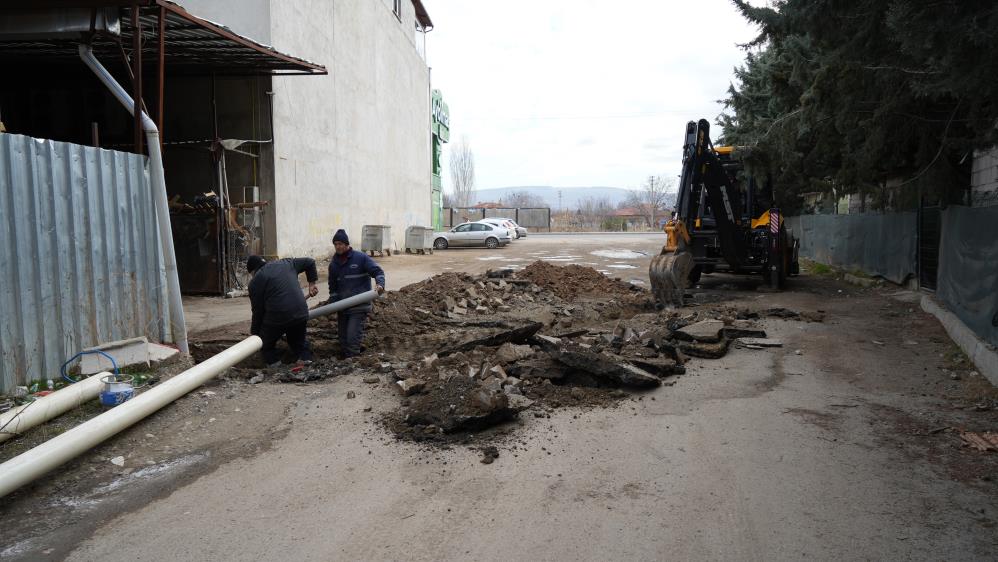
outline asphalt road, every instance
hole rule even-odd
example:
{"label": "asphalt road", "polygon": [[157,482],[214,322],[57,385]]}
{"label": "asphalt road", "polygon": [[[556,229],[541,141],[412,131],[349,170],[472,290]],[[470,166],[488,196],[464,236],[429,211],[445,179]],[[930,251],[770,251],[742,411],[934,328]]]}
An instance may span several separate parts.
{"label": "asphalt road", "polygon": [[[994,560],[998,496],[991,457],[962,447],[950,427],[998,427],[998,414],[973,411],[961,397],[972,390],[993,397],[957,358],[939,323],[917,309],[917,295],[893,290],[863,290],[807,274],[792,281],[789,292],[758,292],[754,279],[706,275],[703,289],[739,305],[827,311],[824,323],[764,319],[765,330],[785,346],[766,350],[735,349],[719,361],[693,360],[675,384],[636,396],[611,409],[560,408],[548,418],[523,417],[513,438],[492,465],[481,465],[479,452],[460,446],[445,450],[394,440],[375,421],[399,399],[350,375],[303,387],[290,410],[269,412],[260,434],[281,426],[267,447],[194,470],[164,468],[152,485],[114,488],[124,477],[104,483],[123,507],[87,519],[86,505],[53,502],[72,482],[67,476],[25,493],[0,513],[5,520],[43,518],[46,508],[83,514],[59,527],[63,534],[4,535],[0,556],[38,560],[48,549],[71,560],[753,560]],[[385,259],[391,279],[413,279],[449,268],[472,271],[544,257],[566,263],[629,264],[625,278],[646,276],[647,253],[657,251],[658,236],[573,236],[533,237],[500,253],[467,250]],[[154,430],[158,440],[185,436],[183,417],[161,431],[152,418],[133,430],[137,435]],[[243,395],[224,402],[230,412]],[[31,493],[51,503],[34,505]],[[256,385],[257,397],[273,391]]]}

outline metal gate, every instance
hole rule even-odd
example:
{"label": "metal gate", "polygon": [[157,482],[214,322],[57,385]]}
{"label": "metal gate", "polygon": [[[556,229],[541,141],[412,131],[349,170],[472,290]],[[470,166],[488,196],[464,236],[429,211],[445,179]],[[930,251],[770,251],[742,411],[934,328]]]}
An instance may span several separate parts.
{"label": "metal gate", "polygon": [[941,225],[941,208],[938,201],[929,201],[923,197],[919,205],[918,222],[918,260],[919,286],[924,289],[935,291],[937,287]]}

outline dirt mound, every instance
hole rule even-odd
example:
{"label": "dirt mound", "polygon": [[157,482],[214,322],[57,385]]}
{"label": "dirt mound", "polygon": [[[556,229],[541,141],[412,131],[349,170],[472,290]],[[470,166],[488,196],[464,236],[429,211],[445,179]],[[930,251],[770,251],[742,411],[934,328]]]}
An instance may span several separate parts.
{"label": "dirt mound", "polygon": [[573,300],[582,295],[591,295],[631,297],[638,295],[647,298],[647,291],[625,282],[610,278],[591,268],[573,264],[564,266],[553,265],[544,261],[535,261],[516,274],[516,278],[529,280],[538,286],[553,293],[564,300]]}

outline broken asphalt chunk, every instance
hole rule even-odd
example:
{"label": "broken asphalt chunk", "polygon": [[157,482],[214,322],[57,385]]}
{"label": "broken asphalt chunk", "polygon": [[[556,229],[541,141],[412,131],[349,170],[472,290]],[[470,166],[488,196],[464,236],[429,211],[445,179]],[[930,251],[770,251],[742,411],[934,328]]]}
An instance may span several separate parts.
{"label": "broken asphalt chunk", "polygon": [[480,346],[489,347],[496,347],[506,343],[525,343],[541,329],[542,324],[536,322],[517,328],[497,333],[487,337],[475,339],[461,344],[451,349],[438,352],[439,356],[446,356],[458,352],[463,352],[470,351]]}
{"label": "broken asphalt chunk", "polygon": [[678,329],[673,333],[677,338],[687,341],[694,341],[708,343],[718,343],[721,339],[721,332],[725,327],[723,321],[717,320],[704,320]]}
{"label": "broken asphalt chunk", "polygon": [[403,396],[410,396],[419,392],[425,388],[425,382],[414,378],[402,380],[396,383],[400,391]]}
{"label": "broken asphalt chunk", "polygon": [[731,340],[723,337],[718,343],[700,343],[684,342],[679,344],[679,350],[689,356],[708,359],[717,359],[723,357],[727,353]]}
{"label": "broken asphalt chunk", "polygon": [[777,339],[752,337],[743,337],[736,340],[739,344],[747,346],[766,347],[782,347],[783,345],[782,341]]}
{"label": "broken asphalt chunk", "polygon": [[660,385],[660,380],[653,375],[625,361],[617,361],[608,356],[587,351],[562,351],[555,356],[558,361],[567,366],[590,374],[599,379],[619,385],[641,388],[647,388]]}

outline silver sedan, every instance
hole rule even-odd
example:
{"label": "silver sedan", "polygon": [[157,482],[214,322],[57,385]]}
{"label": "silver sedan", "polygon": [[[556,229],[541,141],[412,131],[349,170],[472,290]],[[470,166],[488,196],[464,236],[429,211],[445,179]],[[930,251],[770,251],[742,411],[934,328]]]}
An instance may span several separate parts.
{"label": "silver sedan", "polygon": [[504,246],[512,241],[506,228],[483,222],[469,222],[458,225],[447,231],[434,233],[434,249],[441,250],[451,247],[465,247],[482,246],[492,249]]}

